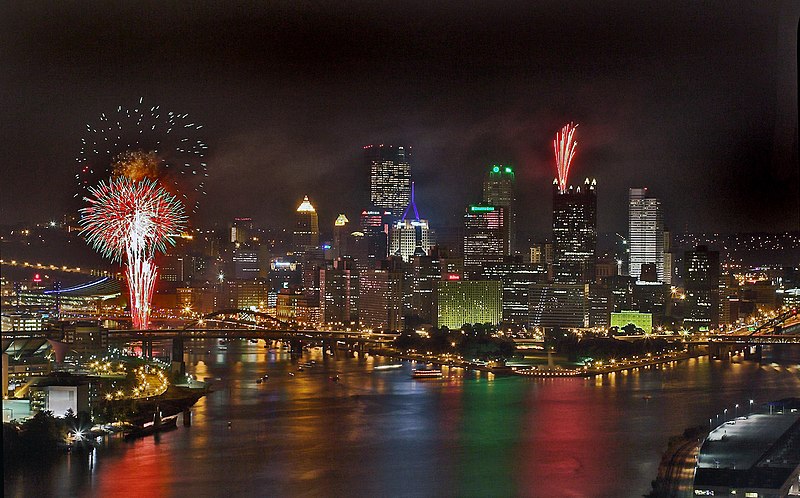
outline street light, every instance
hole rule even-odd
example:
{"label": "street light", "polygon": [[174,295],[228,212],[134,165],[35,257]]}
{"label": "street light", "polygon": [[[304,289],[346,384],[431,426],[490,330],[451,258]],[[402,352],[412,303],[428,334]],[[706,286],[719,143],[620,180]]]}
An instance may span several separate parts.
{"label": "street light", "polygon": [[726,407],[724,410],[724,414],[723,421],[726,422],[727,420],[727,411],[728,411]]}
{"label": "street light", "polygon": [[754,400],[752,399],[749,400],[750,409],[750,413],[752,413],[753,409],[753,406]]}
{"label": "street light", "polygon": [[735,417],[734,419],[738,418],[738,409],[739,405],[738,402],[735,406]]}

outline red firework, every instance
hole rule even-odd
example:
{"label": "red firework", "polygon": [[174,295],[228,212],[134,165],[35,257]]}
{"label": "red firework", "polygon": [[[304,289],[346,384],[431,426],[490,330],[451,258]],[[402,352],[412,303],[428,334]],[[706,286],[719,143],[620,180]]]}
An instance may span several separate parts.
{"label": "red firework", "polygon": [[560,192],[564,192],[567,187],[568,175],[572,160],[575,154],[575,149],[578,143],[574,139],[574,134],[578,125],[569,122],[557,133],[553,143],[558,176],[558,185]]}
{"label": "red firework", "polygon": [[89,190],[93,197],[84,199],[91,204],[81,210],[82,233],[93,247],[105,256],[121,262],[125,259],[130,299],[131,316],[135,329],[146,329],[149,324],[150,306],[157,270],[153,260],[157,251],[166,252],[167,245],[174,245],[174,237],[185,228],[186,218],[182,203],[152,180],[133,181],[125,177],[116,177]]}

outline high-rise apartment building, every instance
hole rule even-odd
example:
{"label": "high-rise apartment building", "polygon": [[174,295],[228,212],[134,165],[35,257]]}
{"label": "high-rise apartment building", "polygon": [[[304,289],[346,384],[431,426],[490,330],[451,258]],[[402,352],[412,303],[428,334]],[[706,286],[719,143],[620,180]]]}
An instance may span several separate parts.
{"label": "high-rise apartment building", "polygon": [[595,274],[594,266],[596,254],[597,228],[597,206],[596,181],[587,178],[582,186],[575,187],[571,186],[562,192],[555,181],[553,188],[553,219],[555,282],[566,284],[587,283],[593,281]]}
{"label": "high-rise apartment building", "polygon": [[295,218],[295,228],[293,234],[293,241],[294,251],[299,254],[305,254],[312,253],[318,250],[319,244],[319,235],[318,216],[315,209],[306,195],[302,202],[297,208]]}
{"label": "high-rise apartment building", "polygon": [[492,165],[489,170],[484,180],[483,187],[483,202],[488,205],[503,207],[505,219],[504,218],[505,236],[508,241],[507,246],[507,255],[513,254],[515,245],[516,212],[514,208],[515,200],[515,174],[513,168],[508,165]]}
{"label": "high-rise apartment building", "polygon": [[401,212],[409,204],[411,196],[411,147],[382,145],[369,145],[364,147],[365,159],[370,172],[370,202],[372,206],[382,209],[388,209],[397,213]]}
{"label": "high-rise apartment building", "polygon": [[707,247],[702,245],[691,251],[685,251],[684,256],[684,285],[686,294],[684,324],[687,329],[702,330],[716,329],[719,325],[719,282],[720,278],[719,251],[709,251]]}
{"label": "high-rise apartment building", "polygon": [[464,270],[469,279],[477,278],[485,264],[494,263],[502,263],[508,252],[508,241],[506,228],[504,224],[506,218],[503,207],[481,204],[468,206],[464,218],[464,239],[463,244]]}
{"label": "high-rise apartment building", "polygon": [[664,247],[664,235],[663,218],[660,199],[648,196],[647,188],[629,188],[629,275],[636,278],[640,278],[643,264],[654,264],[658,282],[665,282]]}

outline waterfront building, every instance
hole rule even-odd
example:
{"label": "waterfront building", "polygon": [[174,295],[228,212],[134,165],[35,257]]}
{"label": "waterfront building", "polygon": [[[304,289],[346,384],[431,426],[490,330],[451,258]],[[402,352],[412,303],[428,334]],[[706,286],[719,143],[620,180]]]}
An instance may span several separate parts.
{"label": "waterfront building", "polygon": [[295,227],[293,233],[293,248],[296,254],[312,254],[318,251],[319,245],[319,235],[318,216],[314,207],[310,202],[308,196],[305,196],[303,200],[296,210],[295,219]]}
{"label": "waterfront building", "polygon": [[610,326],[611,313],[613,308],[613,294],[610,289],[605,286],[594,284],[588,284],[588,292],[586,295],[587,305],[588,326],[592,328],[598,327],[602,328],[606,328]]}
{"label": "waterfront building", "polygon": [[359,320],[361,327],[374,330],[402,331],[404,326],[403,307],[403,272],[393,268],[389,269],[381,268],[364,270],[359,273],[359,298],[358,302]]}
{"label": "waterfront building", "polygon": [[442,270],[437,251],[432,251],[432,255],[414,256],[410,266],[410,288],[411,296],[408,310],[410,315],[417,317],[423,323],[433,323],[436,310],[436,284],[442,277]]}
{"label": "waterfront building", "polygon": [[319,278],[320,286],[320,315],[322,323],[329,324],[347,325],[352,321],[353,311],[350,306],[354,303],[354,295],[358,291],[355,287],[357,281],[355,273],[348,268],[341,259],[321,269]]}
{"label": "waterfront building", "polygon": [[597,235],[597,207],[596,180],[587,178],[582,186],[568,188],[562,191],[554,181],[553,190],[553,219],[555,282],[562,284],[581,284],[593,281],[595,273],[594,269]]}
{"label": "waterfront building", "polygon": [[464,239],[463,244],[464,268],[467,279],[474,279],[479,278],[481,270],[486,264],[495,263],[502,263],[508,252],[508,236],[504,223],[506,218],[503,207],[481,204],[473,204],[468,207],[464,216]]}
{"label": "waterfront building", "polygon": [[202,315],[208,314],[220,309],[219,302],[219,290],[217,285],[200,285],[199,286],[181,287],[176,289],[178,304],[178,308],[185,313],[194,313]]}
{"label": "waterfront building", "polygon": [[642,264],[655,264],[657,280],[666,283],[664,253],[664,230],[661,203],[659,199],[649,196],[646,188],[629,188],[629,236],[628,240],[629,252],[629,275],[636,278],[640,277]]}
{"label": "waterfront building", "polygon": [[224,286],[226,293],[226,308],[235,309],[254,310],[267,309],[269,286],[267,280],[255,278],[248,280],[233,280],[226,282]]}
{"label": "waterfront building", "polygon": [[319,325],[320,315],[319,300],[312,297],[300,290],[295,288],[283,289],[276,295],[276,315],[277,319],[290,324],[302,327],[315,327]]}
{"label": "waterfront building", "polygon": [[800,496],[800,411],[800,398],[790,398],[770,403],[755,413],[750,413],[751,407],[742,406],[738,413],[745,416],[738,417],[726,409],[727,420],[710,432],[700,447],[694,474],[693,487],[693,496],[715,496],[761,498]]}
{"label": "waterfront building", "polygon": [[703,330],[716,329],[719,325],[719,275],[720,271],[719,258],[719,252],[710,250],[705,246],[697,246],[696,250],[684,252],[684,284],[686,297],[685,306],[684,327],[693,330]]}
{"label": "waterfront building", "polygon": [[497,326],[502,320],[502,291],[501,282],[497,281],[475,280],[440,280],[437,285],[437,327],[445,326],[451,329],[460,329],[464,324],[487,323]]}
{"label": "waterfront building", "polygon": [[490,167],[484,180],[483,187],[483,202],[488,205],[503,207],[505,236],[507,241],[506,248],[506,255],[514,254],[515,246],[516,210],[515,209],[515,174],[513,168],[509,165],[494,164]]}
{"label": "waterfront building", "polygon": [[370,201],[372,206],[381,209],[387,209],[396,212],[400,212],[409,204],[411,196],[411,147],[386,145],[381,144],[364,146],[364,155],[367,166],[370,172]]}
{"label": "waterfront building", "polygon": [[530,322],[532,326],[546,327],[584,328],[589,326],[588,305],[588,284],[568,284],[550,283],[548,284],[534,284],[530,286],[529,294]]}
{"label": "waterfront building", "polygon": [[501,282],[502,288],[502,322],[526,326],[529,322],[529,289],[532,284],[546,282],[547,274],[545,266],[541,264],[522,263],[519,257],[509,258],[501,263],[490,263],[484,266],[481,272],[481,280],[496,280]]}
{"label": "waterfront building", "polygon": [[632,324],[636,327],[643,330],[645,334],[651,334],[653,327],[653,313],[643,313],[636,311],[622,311],[611,313],[610,327],[617,327],[621,332],[623,327]]}

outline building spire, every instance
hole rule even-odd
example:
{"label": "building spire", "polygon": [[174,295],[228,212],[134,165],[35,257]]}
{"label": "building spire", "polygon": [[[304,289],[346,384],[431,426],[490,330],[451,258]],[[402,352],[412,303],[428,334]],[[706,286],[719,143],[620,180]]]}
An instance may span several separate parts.
{"label": "building spire", "polygon": [[415,202],[415,184],[413,181],[411,184],[411,192],[410,201],[404,212],[403,217],[402,215],[401,221],[405,221],[409,213],[410,208],[414,207],[413,208],[414,213],[416,222],[420,220],[417,208]]}

